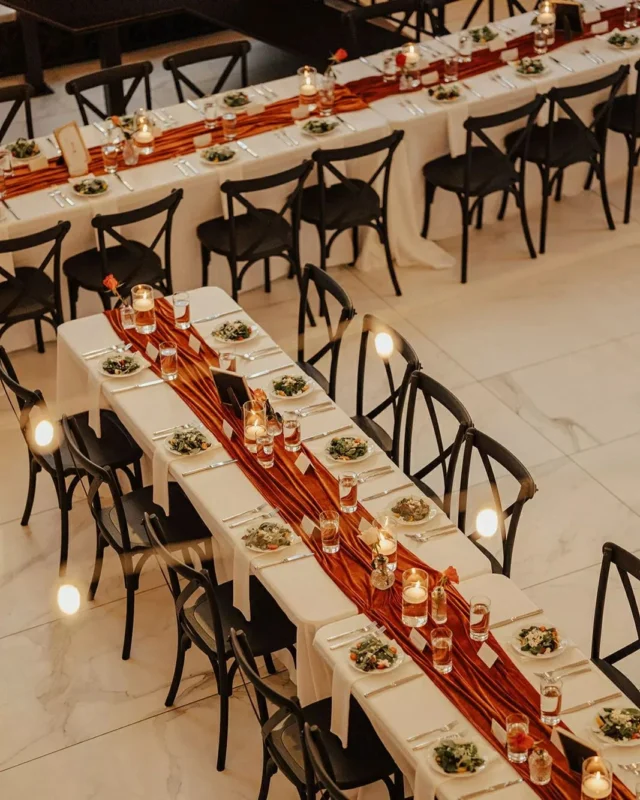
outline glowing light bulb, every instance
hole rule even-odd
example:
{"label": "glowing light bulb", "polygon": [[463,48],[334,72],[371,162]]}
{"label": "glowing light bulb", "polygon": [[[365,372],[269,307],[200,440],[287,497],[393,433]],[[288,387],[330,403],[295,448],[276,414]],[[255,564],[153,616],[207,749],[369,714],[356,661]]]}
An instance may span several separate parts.
{"label": "glowing light bulb", "polygon": [[498,528],[498,516],[495,510],[491,508],[480,510],[476,518],[476,529],[479,535],[483,537],[490,537],[494,535]]}
{"label": "glowing light bulb", "polygon": [[57,598],[57,602],[59,607],[62,612],[68,615],[73,615],[79,610],[80,604],[80,594],[78,588],[69,584],[64,584],[58,589]]}
{"label": "glowing light bulb", "polygon": [[383,358],[389,358],[393,352],[394,348],[393,338],[387,332],[379,332],[375,338],[375,347],[379,356]]}
{"label": "glowing light bulb", "polygon": [[34,443],[40,447],[47,447],[53,442],[55,432],[53,425],[49,419],[41,419],[36,425],[34,431]]}

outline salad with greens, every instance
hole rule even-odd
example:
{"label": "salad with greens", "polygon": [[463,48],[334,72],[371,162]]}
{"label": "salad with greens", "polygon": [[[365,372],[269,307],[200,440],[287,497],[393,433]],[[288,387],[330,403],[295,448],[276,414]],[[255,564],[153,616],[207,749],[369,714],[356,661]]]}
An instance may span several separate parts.
{"label": "salad with greens", "polygon": [[103,361],[101,367],[103,372],[113,376],[120,376],[133,374],[138,371],[141,367],[139,360],[133,356],[129,355],[122,355],[118,356],[113,356],[109,357]]}
{"label": "salad with greens", "polygon": [[474,43],[479,44],[486,44],[498,37],[499,34],[487,25],[479,28],[471,29],[469,33]]}
{"label": "salad with greens", "polygon": [[471,742],[459,742],[453,739],[446,739],[436,746],[433,751],[436,764],[447,774],[457,774],[474,773],[485,767],[486,760],[479,754],[477,746]]}
{"label": "salad with greens", "polygon": [[314,135],[320,135],[328,133],[334,130],[339,124],[336,120],[318,119],[315,118],[310,120],[303,125],[303,130],[307,133]]}
{"label": "salad with greens", "polygon": [[211,443],[207,437],[200,431],[196,428],[188,428],[188,429],[175,432],[167,441],[168,448],[173,452],[182,455],[191,455],[198,452],[203,452],[211,447]]}
{"label": "salad with greens", "polygon": [[431,507],[429,503],[421,497],[413,496],[407,496],[399,499],[391,508],[392,514],[404,522],[419,522],[427,519],[431,511]]}
{"label": "salad with greens", "polygon": [[15,142],[8,144],[7,148],[13,157],[19,160],[32,158],[40,153],[40,148],[34,140],[29,140],[25,138],[18,138]]}
{"label": "salad with greens", "polygon": [[596,722],[599,732],[604,736],[615,741],[623,742],[640,739],[640,710],[634,707],[617,709],[604,707],[596,716]]}
{"label": "salad with greens", "polygon": [[327,446],[326,451],[329,457],[336,461],[353,461],[361,458],[368,454],[369,445],[367,439],[359,437],[350,437],[347,436],[343,437],[333,437]]}
{"label": "salad with greens", "polygon": [[273,392],[276,396],[289,398],[298,396],[304,394],[309,391],[310,387],[308,380],[301,376],[289,375],[286,374],[281,377],[273,380]]}
{"label": "salad with greens", "polygon": [[218,340],[228,342],[239,342],[244,341],[250,338],[253,332],[252,327],[242,320],[237,320],[223,323],[212,331],[212,335]]}
{"label": "salad with greens", "polygon": [[249,104],[250,100],[249,96],[244,91],[232,91],[224,95],[223,101],[228,107],[235,108]]}
{"label": "salad with greens", "polygon": [[398,651],[396,647],[384,641],[374,634],[370,634],[350,648],[350,659],[355,667],[364,672],[388,669],[394,665],[398,659]]}
{"label": "salad with greens", "polygon": [[273,551],[292,544],[292,532],[290,528],[282,523],[276,522],[264,521],[259,526],[249,528],[242,538],[246,546],[256,550],[267,551]]}
{"label": "salad with greens", "polygon": [[107,182],[101,178],[87,178],[77,183],[73,184],[74,191],[79,194],[85,196],[94,196],[102,194],[106,192],[108,188]]}
{"label": "salad with greens", "polygon": [[521,629],[516,638],[520,646],[520,650],[533,656],[537,656],[550,654],[556,651],[560,645],[560,638],[556,628],[543,626],[534,625],[529,627]]}
{"label": "salad with greens", "polygon": [[217,164],[224,163],[234,158],[235,154],[234,150],[227,146],[211,146],[200,151],[200,157],[209,164]]}

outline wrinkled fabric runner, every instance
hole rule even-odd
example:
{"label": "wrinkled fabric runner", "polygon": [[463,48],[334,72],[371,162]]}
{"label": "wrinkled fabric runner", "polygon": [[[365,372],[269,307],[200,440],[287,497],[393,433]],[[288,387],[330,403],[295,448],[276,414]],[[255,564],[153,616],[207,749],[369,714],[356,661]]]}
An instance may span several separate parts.
{"label": "wrinkled fabric runner", "polygon": [[[416,567],[426,570],[433,580],[439,574],[398,543],[398,579],[390,591],[377,591],[370,586],[371,552],[358,538],[358,527],[362,517],[371,522],[372,516],[360,505],[354,514],[340,514],[341,549],[338,554],[324,554],[319,541],[306,535],[300,527],[303,514],[316,521],[321,510],[339,509],[338,483],[327,468],[307,449],[313,468],[302,476],[293,464],[298,454],[285,452],[282,441],[277,441],[275,466],[265,471],[243,445],[242,423],[221,405],[208,368],[218,364],[217,354],[193,326],[189,331],[175,330],[171,305],[164,299],[156,301],[157,331],[149,337],[122,328],[118,312],[105,312],[114,330],[124,342],[131,342],[143,354],[149,339],[156,345],[169,338],[177,342],[179,355],[179,378],[169,384],[211,432],[222,442],[225,449],[272,507],[278,507],[282,516],[314,552],[317,562],[361,612],[386,627],[389,634],[420,666],[429,678],[501,754],[505,750],[491,734],[492,717],[503,725],[507,714],[518,711],[526,713],[530,720],[530,735],[544,741],[554,759],[553,780],[547,787],[530,784],[528,765],[512,765],[538,796],[552,800],[580,797],[580,777],[569,770],[566,758],[549,742],[549,730],[539,720],[539,695],[515,666],[491,634],[488,644],[501,656],[490,670],[476,656],[480,644],[471,641],[468,628],[469,605],[455,589],[449,589],[447,626],[454,632],[453,672],[444,676],[433,669],[429,647],[421,654],[409,640],[410,629],[401,623],[401,575],[405,569]],[[616,777],[613,795],[616,800],[629,799],[633,796]],[[203,343],[198,355],[187,345],[191,333]],[[230,441],[221,430],[225,418],[236,433]],[[431,621],[421,631],[428,638],[433,625]],[[151,368],[158,375],[160,367],[154,363]]]}

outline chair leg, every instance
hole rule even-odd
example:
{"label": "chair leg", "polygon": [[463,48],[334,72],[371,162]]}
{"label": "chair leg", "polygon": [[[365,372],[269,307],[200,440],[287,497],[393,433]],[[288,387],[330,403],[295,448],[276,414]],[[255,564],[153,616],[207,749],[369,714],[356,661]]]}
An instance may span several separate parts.
{"label": "chair leg", "polygon": [[34,324],[36,337],[37,349],[38,353],[44,353],[45,349],[42,328],[42,324],[40,318],[34,319]]}
{"label": "chair leg", "polygon": [[101,532],[96,527],[96,548],[94,568],[88,593],[88,600],[93,601],[95,597],[100,579],[103,562],[103,556],[105,547]]}
{"label": "chair leg", "polygon": [[550,193],[549,174],[548,170],[544,168],[541,170],[542,178],[542,200],[539,241],[539,250],[540,254],[544,254],[546,249],[546,233],[547,225],[548,203]]}
{"label": "chair leg", "polygon": [[70,316],[72,320],[77,318],[77,304],[79,293],[79,285],[70,279],[68,281],[68,289],[70,309]]}
{"label": "chair leg", "polygon": [[66,571],[66,566],[68,558],[69,540],[69,503],[63,488],[59,493],[59,505],[61,513],[61,540],[60,555],[59,574],[64,575]]}
{"label": "chair leg", "polygon": [[275,764],[271,759],[266,749],[263,747],[263,762],[261,783],[258,798],[258,800],[267,800],[271,778],[277,772],[277,768]]}
{"label": "chair leg", "polygon": [[500,222],[504,219],[507,207],[509,195],[509,191],[507,190],[503,192],[500,208],[498,212],[497,218]]}
{"label": "chair leg", "polygon": [[208,249],[201,243],[201,252],[202,274],[202,287],[207,286],[209,281],[209,273],[210,253]]}
{"label": "chair leg", "polygon": [[484,202],[483,198],[479,198],[477,206],[476,221],[476,230],[481,230],[483,226],[483,218]]}
{"label": "chair leg", "polygon": [[137,489],[142,488],[143,484],[141,466],[140,459],[133,463],[134,472],[135,486],[132,486],[133,489]]}
{"label": "chair leg", "polygon": [[590,164],[589,171],[583,188],[587,191],[591,189],[592,182],[595,174],[595,170],[594,169],[593,164]]}
{"label": "chair leg", "polygon": [[532,239],[527,216],[524,195],[524,188],[522,185],[516,197],[520,212],[521,224],[530,256],[533,260],[537,255],[534,244]]}
{"label": "chair leg", "polygon": [[423,225],[421,232],[422,238],[427,238],[430,220],[430,212],[433,201],[435,195],[436,187],[425,180],[425,203]]}
{"label": "chair leg", "polygon": [[37,476],[39,469],[37,462],[30,456],[29,459],[29,482],[26,503],[21,521],[21,525],[24,526],[28,525],[35,497]]}
{"label": "chair leg", "polygon": [[168,707],[173,706],[181,680],[183,671],[188,639],[181,631],[178,622],[178,640],[175,665],[172,681],[164,705]]}
{"label": "chair leg", "polygon": [[462,242],[461,265],[461,283],[467,283],[468,261],[469,219],[469,198],[461,195],[460,200],[462,207]]}
{"label": "chair leg", "polygon": [[554,198],[555,202],[559,202],[562,197],[562,189],[564,173],[564,170],[560,170],[556,182],[556,186]]}
{"label": "chair leg", "polygon": [[359,256],[359,236],[358,227],[353,227],[352,232],[353,260],[351,265],[355,266]]}
{"label": "chair leg", "polygon": [[276,674],[276,669],[271,654],[266,654],[263,656],[267,672],[271,675]]}
{"label": "chair leg", "polygon": [[604,160],[602,160],[597,168],[600,185],[600,190],[603,208],[608,226],[610,230],[615,230],[615,226],[610,207],[606,182]]}
{"label": "chair leg", "polygon": [[396,296],[401,296],[402,293],[398,279],[396,274],[388,239],[388,234],[386,220],[383,220],[378,229],[379,237],[381,240],[384,247],[387,265]]}
{"label": "chair leg", "polygon": [[264,287],[266,293],[271,293],[271,286],[270,263],[270,259],[265,257],[264,262]]}
{"label": "chair leg", "polygon": [[216,767],[217,771],[224,771],[226,762],[227,745],[228,741],[229,713],[229,699],[231,692],[231,688],[223,684],[220,694],[220,715],[219,738],[217,762]]}
{"label": "chair leg", "polygon": [[135,598],[135,585],[126,577],[126,614],[125,629],[122,656],[122,660],[128,660],[130,656],[134,622]]}
{"label": "chair leg", "polygon": [[234,257],[230,257],[228,260],[229,265],[231,274],[231,291],[232,297],[236,302],[238,299],[239,285],[238,276],[237,263]]}
{"label": "chair leg", "polygon": [[628,154],[628,166],[625,196],[624,218],[623,220],[624,224],[628,224],[630,220],[630,216],[634,178],[634,172],[636,161],[635,142],[627,138]]}

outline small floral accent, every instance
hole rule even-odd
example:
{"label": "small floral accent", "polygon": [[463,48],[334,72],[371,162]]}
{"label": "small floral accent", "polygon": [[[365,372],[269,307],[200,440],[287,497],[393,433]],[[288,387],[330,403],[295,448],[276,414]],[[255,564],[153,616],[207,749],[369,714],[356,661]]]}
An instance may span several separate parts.
{"label": "small floral accent", "polygon": [[110,291],[120,300],[123,305],[127,305],[127,303],[124,299],[119,293],[118,288],[120,284],[113,274],[108,274],[103,280],[103,285]]}
{"label": "small floral accent", "polygon": [[459,583],[459,578],[458,574],[456,570],[453,566],[449,566],[442,572],[438,582],[439,585],[443,587],[450,583]]}
{"label": "small floral accent", "polygon": [[348,58],[348,54],[347,50],[343,48],[340,48],[334,52],[330,57],[330,61],[335,64],[342,62]]}
{"label": "small floral accent", "polygon": [[406,63],[406,56],[403,52],[398,52],[395,57],[395,60],[396,64],[399,69],[403,69],[405,67]]}
{"label": "small floral accent", "polygon": [[510,737],[510,742],[513,747],[518,750],[530,750],[536,743],[532,736],[521,731]]}

